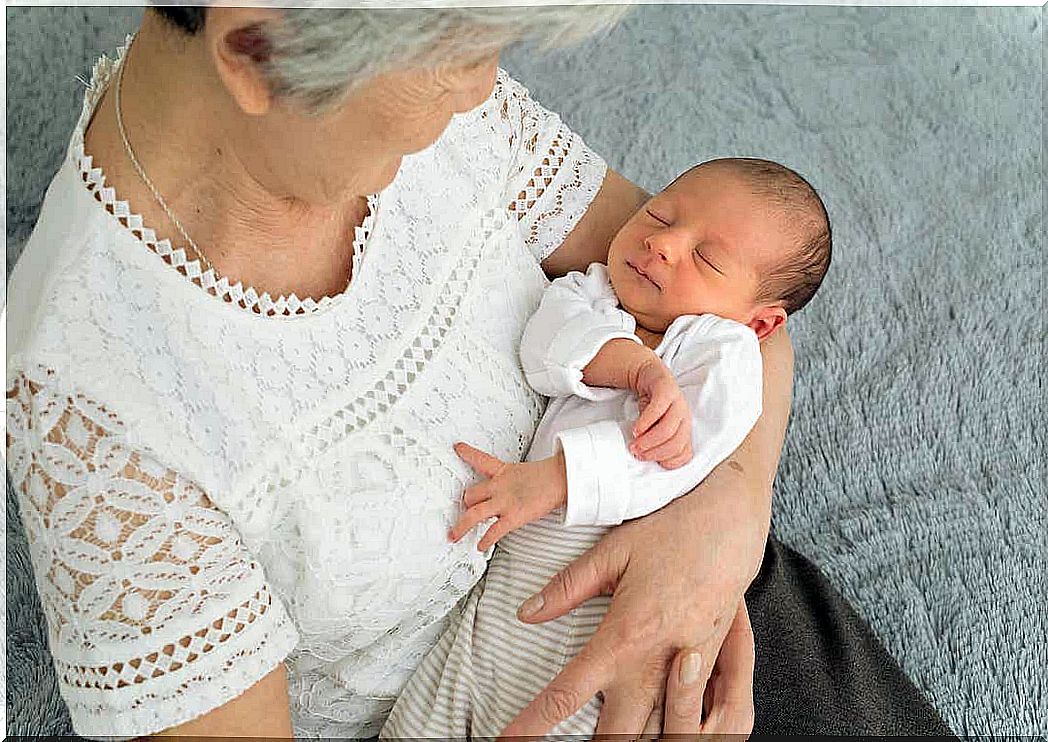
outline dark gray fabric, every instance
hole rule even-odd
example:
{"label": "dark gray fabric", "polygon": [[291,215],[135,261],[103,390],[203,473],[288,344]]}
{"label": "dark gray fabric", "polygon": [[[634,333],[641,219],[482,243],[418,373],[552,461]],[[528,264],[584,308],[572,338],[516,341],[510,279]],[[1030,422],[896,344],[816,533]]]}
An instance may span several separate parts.
{"label": "dark gray fabric", "polygon": [[65,152],[69,135],[80,112],[84,87],[76,78],[87,79],[94,62],[101,52],[111,53],[128,32],[136,28],[143,11],[139,7],[6,7],[7,125],[6,173],[6,203],[7,270],[8,276],[21,249],[11,249],[28,239],[46,189]]}
{"label": "dark gray fabric", "polygon": [[863,621],[809,560],[772,537],[767,546],[760,573],[745,595],[754,631],[756,659],[754,677],[755,735],[919,735],[954,736],[933,707],[908,678]]}

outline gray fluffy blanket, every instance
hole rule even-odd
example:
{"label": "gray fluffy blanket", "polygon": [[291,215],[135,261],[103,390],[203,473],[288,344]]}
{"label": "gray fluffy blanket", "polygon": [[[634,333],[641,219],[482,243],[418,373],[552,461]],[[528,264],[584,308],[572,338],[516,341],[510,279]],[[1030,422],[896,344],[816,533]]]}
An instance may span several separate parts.
{"label": "gray fluffy blanket", "polygon": [[[514,49],[503,63],[617,169],[652,190],[697,161],[730,154],[778,159],[805,174],[823,192],[836,229],[834,265],[820,296],[790,323],[797,356],[794,409],[777,485],[773,524],[779,537],[814,560],[853,604],[955,731],[963,735],[1048,733],[1045,494],[1042,93],[1043,12],[1041,8],[887,8],[676,5],[640,7],[608,37],[559,53]],[[110,51],[134,25],[140,9],[8,8],[8,245],[25,239],[80,105],[76,74],[85,75],[98,51]],[[8,734],[41,734],[67,731],[68,720],[56,692],[21,529],[8,498]]]}

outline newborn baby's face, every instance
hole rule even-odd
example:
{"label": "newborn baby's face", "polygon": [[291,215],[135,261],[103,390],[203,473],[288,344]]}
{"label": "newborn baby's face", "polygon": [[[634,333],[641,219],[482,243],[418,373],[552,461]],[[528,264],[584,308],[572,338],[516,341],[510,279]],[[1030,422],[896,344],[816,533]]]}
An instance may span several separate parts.
{"label": "newborn baby's face", "polygon": [[661,333],[680,315],[714,314],[748,324],[757,308],[754,300],[762,270],[787,248],[779,214],[746,186],[726,167],[711,164],[692,171],[652,198],[620,229],[609,248],[608,265],[609,277],[622,307],[635,317],[641,326]]}

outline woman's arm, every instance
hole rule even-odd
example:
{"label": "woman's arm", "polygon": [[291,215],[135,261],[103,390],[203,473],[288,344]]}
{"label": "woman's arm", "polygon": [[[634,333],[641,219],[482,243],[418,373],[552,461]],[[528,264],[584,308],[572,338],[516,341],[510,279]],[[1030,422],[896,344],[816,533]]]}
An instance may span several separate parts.
{"label": "woman's arm", "polygon": [[7,447],[10,478],[16,491],[49,629],[49,641],[74,730],[85,737],[132,737],[162,734],[290,736],[289,705],[283,661],[299,639],[291,619],[230,520],[196,483],[131,445],[124,423],[99,400],[19,374],[7,392]]}
{"label": "woman's arm", "polygon": [[592,262],[606,262],[608,249],[613,238],[621,227],[649,198],[650,194],[609,167],[601,186],[586,212],[560,246],[542,262],[543,269],[552,280],[574,270],[584,272]]}
{"label": "woman's arm", "polygon": [[242,737],[271,738],[293,738],[288,691],[287,673],[284,664],[280,665],[242,694],[221,706],[195,719],[163,731],[155,736],[187,736],[209,738]]}

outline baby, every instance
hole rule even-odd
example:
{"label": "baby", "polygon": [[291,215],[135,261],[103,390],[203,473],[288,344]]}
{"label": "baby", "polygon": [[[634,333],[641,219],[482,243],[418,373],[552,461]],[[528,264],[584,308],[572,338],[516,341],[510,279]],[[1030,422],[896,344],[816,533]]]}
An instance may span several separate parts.
{"label": "baby", "polygon": [[[619,231],[610,245],[607,261],[557,279],[549,286],[521,341],[521,362],[533,389],[552,398],[524,463],[506,463],[460,442],[455,451],[486,479],[464,493],[465,512],[448,536],[456,541],[477,524],[494,519],[477,548],[498,544],[484,577],[460,605],[439,641],[408,682],[380,736],[384,739],[411,737],[495,737],[587,643],[603,617],[611,598],[594,598],[563,617],[535,625],[517,620],[518,606],[599,539],[608,527],[648,514],[691,490],[741,443],[761,414],[762,370],[759,344],[813,297],[829,267],[831,251],[830,224],[821,199],[803,178],[781,165],[763,160],[722,158],[693,167],[645,204]],[[593,736],[602,702],[597,695],[549,734]]]}

